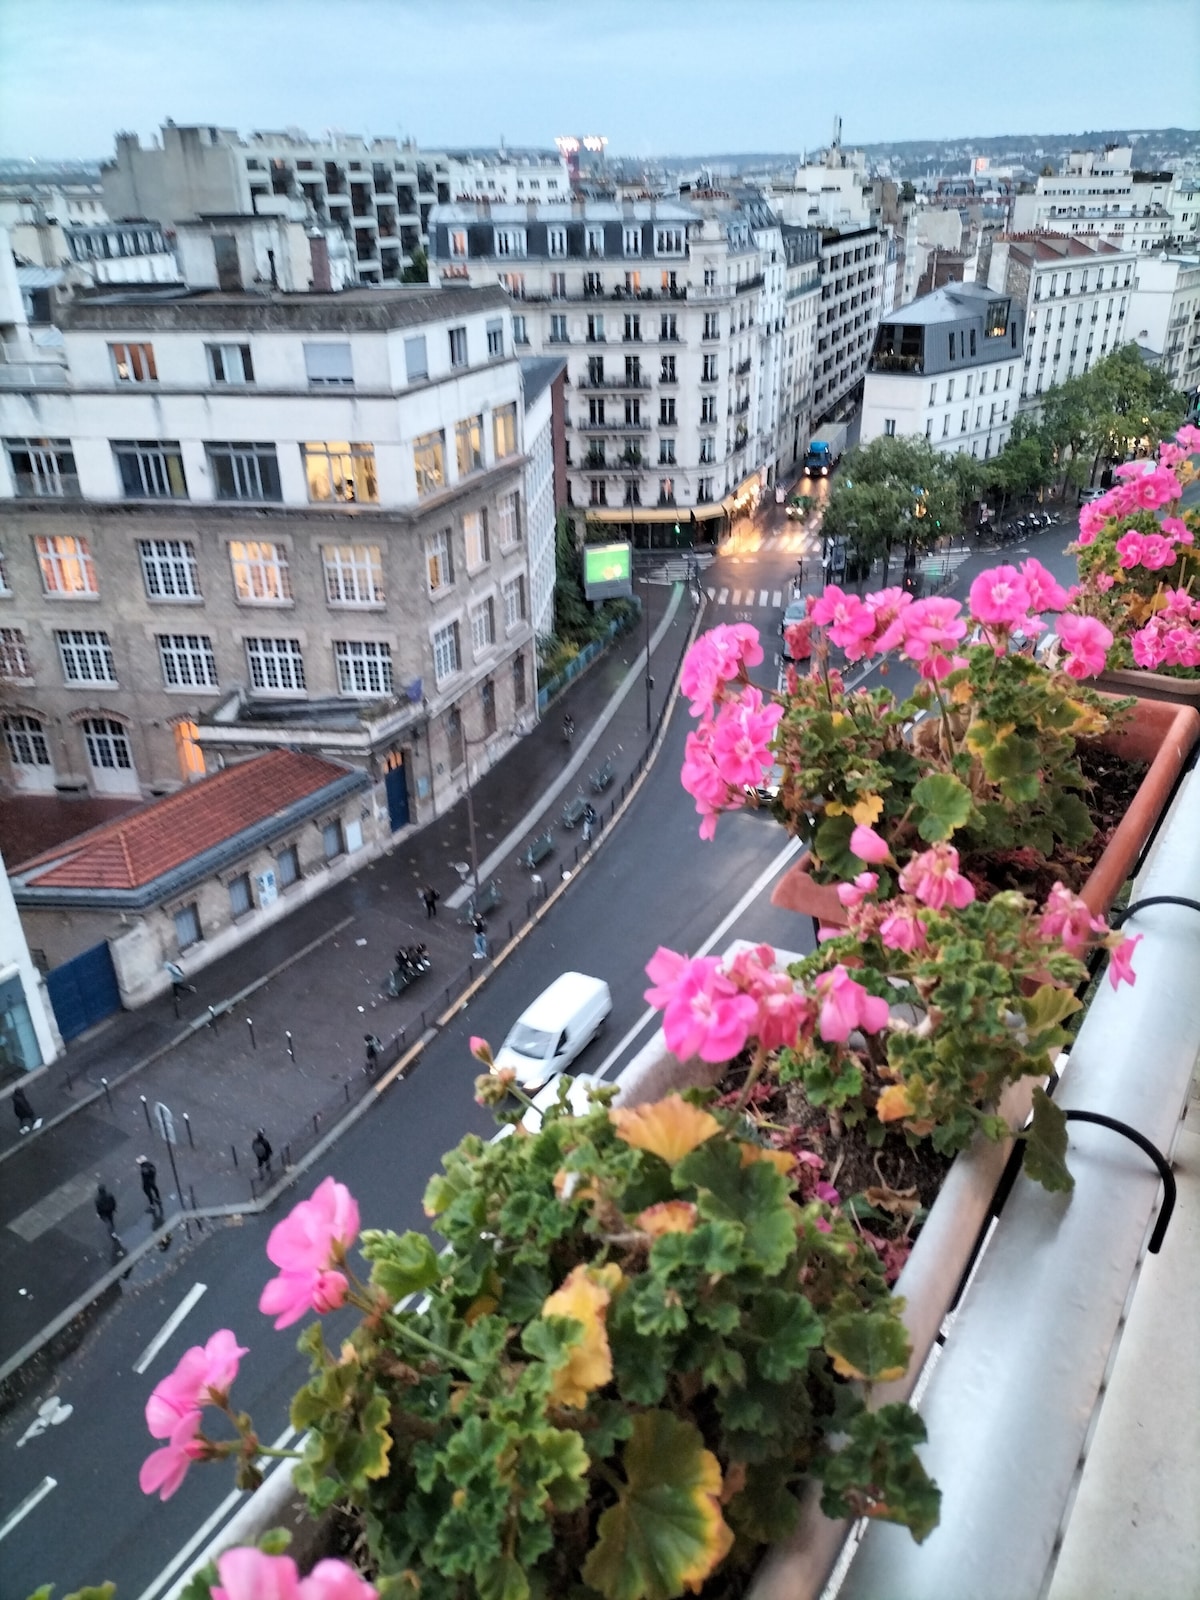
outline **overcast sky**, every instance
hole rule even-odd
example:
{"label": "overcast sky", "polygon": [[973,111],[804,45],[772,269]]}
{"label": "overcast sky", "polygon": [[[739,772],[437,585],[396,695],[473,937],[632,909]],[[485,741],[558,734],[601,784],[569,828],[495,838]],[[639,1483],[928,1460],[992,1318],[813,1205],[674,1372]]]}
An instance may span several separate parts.
{"label": "overcast sky", "polygon": [[412,137],[429,148],[498,143],[549,145],[557,133],[604,133],[614,153],[635,155],[816,148],[828,140],[833,114],[842,114],[845,144],[894,139],[1198,125],[1199,0],[0,0],[0,156],[101,157],[111,154],[115,129],[135,129],[146,142],[164,119],[254,129],[302,128]]}

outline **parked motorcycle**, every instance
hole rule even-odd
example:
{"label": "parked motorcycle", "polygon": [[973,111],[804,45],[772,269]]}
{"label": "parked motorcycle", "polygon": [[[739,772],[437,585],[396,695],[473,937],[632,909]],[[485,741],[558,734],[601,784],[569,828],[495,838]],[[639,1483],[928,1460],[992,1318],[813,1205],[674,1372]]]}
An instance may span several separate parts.
{"label": "parked motorcycle", "polygon": [[397,997],[424,973],[430,969],[431,963],[427,948],[423,943],[407,947],[402,947],[396,951],[394,967],[388,978],[385,992],[388,997]]}

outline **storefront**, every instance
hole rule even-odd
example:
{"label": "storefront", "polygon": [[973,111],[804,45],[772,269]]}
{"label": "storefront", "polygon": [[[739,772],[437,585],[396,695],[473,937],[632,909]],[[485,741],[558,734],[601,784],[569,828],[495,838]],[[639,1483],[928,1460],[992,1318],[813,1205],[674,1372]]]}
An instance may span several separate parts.
{"label": "storefront", "polygon": [[703,504],[692,507],[589,507],[586,514],[588,542],[592,542],[606,533],[615,539],[628,539],[636,550],[659,550],[664,551],[714,548],[729,531],[734,498],[729,496],[723,501]]}

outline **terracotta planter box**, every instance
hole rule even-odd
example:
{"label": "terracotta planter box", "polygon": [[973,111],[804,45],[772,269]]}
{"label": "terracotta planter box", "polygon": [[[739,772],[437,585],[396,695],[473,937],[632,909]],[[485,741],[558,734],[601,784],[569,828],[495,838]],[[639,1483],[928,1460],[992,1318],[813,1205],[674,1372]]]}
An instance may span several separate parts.
{"label": "terracotta planter box", "polygon": [[1169,702],[1173,704],[1189,706],[1200,710],[1200,679],[1178,679],[1155,672],[1134,668],[1113,668],[1088,681],[1091,686],[1102,692],[1123,696],[1133,695],[1146,700]]}
{"label": "terracotta planter box", "polygon": [[[902,1316],[914,1351],[906,1375],[895,1383],[876,1387],[875,1405],[909,1399],[988,1220],[993,1199],[1012,1148],[1012,1139],[997,1143],[978,1137],[954,1161],[893,1291],[907,1302]],[[819,1486],[811,1483],[802,1496],[802,1520],[791,1540],[768,1553],[749,1587],[747,1600],[818,1600],[853,1523],[829,1519],[819,1509]],[[696,1058],[682,1063],[668,1051],[661,1029],[617,1077],[618,1104],[632,1107],[690,1087],[714,1087],[724,1069]],[[1008,1088],[998,1107],[1012,1129],[1021,1127],[1029,1115],[1035,1079],[1030,1078]],[[798,958],[792,952],[778,951],[778,960],[784,965]],[[724,953],[730,955],[743,946],[740,941]]]}
{"label": "terracotta planter box", "polygon": [[[1200,738],[1200,712],[1190,704],[1177,704],[1164,699],[1139,699],[1123,728],[1106,735],[1099,742],[1102,748],[1127,759],[1150,761],[1150,766],[1133,801],[1080,893],[1095,916],[1107,915],[1123,883],[1127,880],[1165,807],[1185,761]],[[834,886],[815,884],[806,866],[807,853],[781,876],[771,895],[772,904],[812,917],[822,924],[844,928],[848,923]],[[1135,674],[1150,679],[1153,674]]]}

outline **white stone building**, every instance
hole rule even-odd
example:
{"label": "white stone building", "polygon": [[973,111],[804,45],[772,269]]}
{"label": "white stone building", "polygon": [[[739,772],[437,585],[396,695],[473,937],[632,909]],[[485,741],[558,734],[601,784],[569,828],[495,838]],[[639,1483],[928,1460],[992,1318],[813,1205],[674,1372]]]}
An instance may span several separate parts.
{"label": "white stone building", "polygon": [[529,610],[535,639],[554,632],[554,596],[556,575],[555,385],[565,373],[564,357],[526,358],[521,362],[525,405],[524,437],[526,460],[524,496],[525,500],[527,555],[530,581]]}
{"label": "white stone building", "polygon": [[63,1047],[41,976],[33,961],[11,889],[4,861],[0,856],[0,1096],[6,1096],[28,1074],[53,1061]]}
{"label": "white stone building", "polygon": [[1130,146],[1110,146],[1098,155],[1086,150],[1070,153],[1060,174],[1040,176],[1033,191],[1013,197],[1010,231],[1020,234],[1047,231],[1111,244],[1140,253],[1163,246],[1172,234],[1171,200],[1174,176],[1168,172],[1135,172]]}
{"label": "white stone building", "polygon": [[1035,405],[1044,391],[1082,373],[1131,338],[1127,318],[1130,299],[1143,258],[1139,250],[1119,248],[1106,242],[1050,233],[1027,236],[985,236],[976,264],[976,280],[998,293],[1009,294],[1025,314],[1025,344],[1021,396],[1025,405]]}
{"label": "white stone building", "polygon": [[1181,392],[1190,394],[1200,386],[1200,254],[1184,255],[1158,253],[1139,260],[1126,318],[1127,337],[1158,356],[1163,370]]}
{"label": "white stone building", "polygon": [[946,285],[882,318],[864,385],[860,441],[865,444],[880,436],[924,436],[937,450],[950,454],[966,452],[985,460],[1003,449],[1018,409],[1022,366],[1022,309],[1008,296],[973,284]]}
{"label": "white stone building", "polygon": [[448,152],[443,160],[451,201],[472,202],[482,199],[495,203],[524,204],[530,201],[558,203],[570,199],[571,181],[567,164],[563,156],[537,152],[501,151],[495,154]]}
{"label": "white stone building", "polygon": [[508,297],[495,286],[447,295],[421,287],[300,296],[126,293],[75,299],[61,313],[64,359],[57,388],[28,382],[29,364],[0,365],[0,499],[3,503],[0,662],[5,681],[3,778],[25,791],[86,788],[97,793],[160,794],[233,758],[285,745],[366,768],[394,828],[439,812],[464,784],[466,741],[498,754],[535,715],[535,673],[525,529],[522,385]]}

